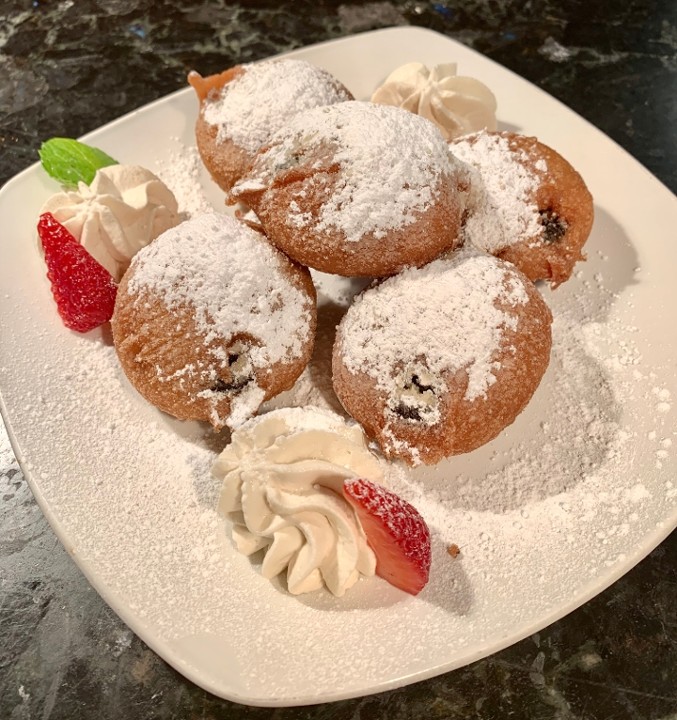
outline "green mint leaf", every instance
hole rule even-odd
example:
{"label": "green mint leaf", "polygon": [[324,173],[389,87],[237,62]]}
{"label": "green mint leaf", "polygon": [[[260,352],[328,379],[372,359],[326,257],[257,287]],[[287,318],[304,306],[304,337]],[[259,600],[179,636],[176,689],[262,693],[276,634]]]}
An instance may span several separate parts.
{"label": "green mint leaf", "polygon": [[94,178],[97,169],[119,163],[99,149],[69,138],[52,138],[42,144],[39,153],[42,165],[46,172],[52,177],[66,187],[76,187],[79,181],[90,184]]}

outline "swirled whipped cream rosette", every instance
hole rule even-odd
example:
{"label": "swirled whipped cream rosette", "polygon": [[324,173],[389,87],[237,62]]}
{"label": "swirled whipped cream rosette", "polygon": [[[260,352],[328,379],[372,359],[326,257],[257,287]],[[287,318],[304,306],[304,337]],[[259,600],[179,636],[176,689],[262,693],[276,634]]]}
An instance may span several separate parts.
{"label": "swirled whipped cream rosette", "polygon": [[176,199],[171,191],[158,177],[141,166],[116,164],[98,169],[91,184],[79,181],[76,189],[60,191],[49,198],[41,209],[41,214],[49,212],[66,227],[91,255],[119,281],[135,253],[164,231],[178,224],[180,220]]}
{"label": "swirled whipped cream rosette", "polygon": [[225,480],[218,510],[233,521],[233,539],[238,550],[248,556],[262,549],[266,550],[261,571],[263,576],[270,579],[286,570],[288,590],[292,595],[313,591],[325,586],[335,595],[342,596],[362,575],[371,576],[375,573],[375,557],[351,506],[341,497],[344,480],[360,475],[380,480],[382,475],[381,465],[368,449],[362,430],[355,424],[350,425],[337,415],[314,408],[275,410],[250,421],[233,434],[232,441],[220,455],[213,468],[213,475]]}
{"label": "swirled whipped cream rosette", "polygon": [[453,63],[436,65],[430,70],[422,63],[414,62],[402,66],[391,73],[384,82],[372,95],[371,102],[400,107],[422,116],[436,124],[447,141],[483,129],[496,130],[496,98],[486,85],[475,78],[457,75],[457,64]]}
{"label": "swirled whipped cream rosette", "polygon": [[427,583],[430,565],[430,534],[424,521],[412,506],[378,484],[383,475],[382,463],[369,451],[362,428],[333,413],[313,407],[279,409],[248,421],[233,433],[231,444],[226,447],[213,466],[213,476],[224,481],[218,511],[232,521],[232,537],[238,550],[248,556],[260,551],[265,553],[260,573],[268,580],[285,571],[289,593],[298,594],[326,588],[339,597],[362,576],[379,575],[398,588],[415,595]]}

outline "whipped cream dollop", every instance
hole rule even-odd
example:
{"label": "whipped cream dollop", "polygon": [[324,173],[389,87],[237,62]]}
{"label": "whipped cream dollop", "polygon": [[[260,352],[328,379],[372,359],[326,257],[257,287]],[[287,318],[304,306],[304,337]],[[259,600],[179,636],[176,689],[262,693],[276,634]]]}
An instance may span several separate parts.
{"label": "whipped cream dollop", "polygon": [[391,73],[380,87],[372,95],[372,102],[400,107],[422,116],[435,123],[447,141],[481,129],[495,130],[497,126],[496,117],[496,98],[486,85],[472,77],[458,76],[456,63],[440,64],[429,70],[424,64],[413,62],[402,66]]}
{"label": "whipped cream dollop", "polygon": [[341,596],[363,575],[374,576],[376,560],[354,511],[341,493],[345,479],[360,477],[380,482],[382,478],[381,464],[368,449],[365,437],[360,427],[331,412],[318,408],[283,408],[252,419],[233,433],[232,440],[215,462],[212,471],[215,477],[224,480],[218,511],[233,521],[232,536],[238,550],[247,556],[265,548],[262,575],[270,579],[286,570],[288,591],[293,594],[313,591],[325,586],[336,596]]}
{"label": "whipped cream dollop", "polygon": [[120,280],[135,253],[166,230],[178,224],[180,220],[177,202],[171,190],[155,175],[143,167],[132,165],[112,165],[98,170],[91,184],[80,182],[77,190],[59,192],[48,199],[39,213],[49,212],[72,233],[92,256],[109,271],[116,281]]}

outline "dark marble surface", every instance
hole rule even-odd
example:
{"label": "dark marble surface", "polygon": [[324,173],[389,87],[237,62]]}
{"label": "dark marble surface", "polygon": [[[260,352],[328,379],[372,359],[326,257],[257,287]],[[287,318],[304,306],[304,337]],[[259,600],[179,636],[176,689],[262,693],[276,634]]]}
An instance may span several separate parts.
{"label": "dark marble surface", "polygon": [[[184,85],[186,70],[195,67],[206,73],[296,47],[379,27],[408,24],[430,27],[473,47],[543,87],[615,139],[674,191],[677,187],[677,4],[672,0],[634,0],[499,2],[492,0],[457,2],[179,2],[139,0],[68,0],[59,2],[7,0],[0,4],[0,184],[34,161],[40,141],[55,135],[78,136],[130,110]],[[306,708],[250,709],[214,698],[176,674],[124,626],[87,583],[54,536],[31,496],[3,431],[0,435],[0,713],[2,720],[101,718],[277,718],[281,719],[404,718],[531,718],[573,720],[668,720],[677,718],[677,536],[676,532],[623,579],[576,612],[517,645],[466,668],[407,688],[365,698]]]}

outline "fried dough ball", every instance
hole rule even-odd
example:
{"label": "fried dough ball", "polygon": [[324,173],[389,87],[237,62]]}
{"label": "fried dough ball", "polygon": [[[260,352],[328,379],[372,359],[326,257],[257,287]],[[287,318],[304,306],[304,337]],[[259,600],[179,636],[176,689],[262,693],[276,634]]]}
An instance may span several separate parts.
{"label": "fried dough ball", "polygon": [[271,246],[264,236],[231,217],[212,212],[187,221],[166,232],[137,254],[119,286],[112,323],[114,345],[124,372],[137,391],[158,408],[178,418],[208,421],[218,430],[225,425],[234,428],[255,414],[262,402],[291,387],[306,365],[312,352],[316,323],[316,294],[309,273]]}
{"label": "fried dough ball", "polygon": [[335,392],[346,410],[377,441],[387,458],[399,458],[410,464],[434,464],[446,457],[471,451],[494,438],[518,416],[533,395],[550,361],[552,315],[534,284],[509,263],[477,251],[462,249],[419,269],[409,269],[369,289],[356,299],[339,325],[333,352],[333,380]]}
{"label": "fried dough ball", "polygon": [[591,231],[594,213],[592,197],[579,173],[558,153],[535,138],[508,132],[495,133],[483,132],[456,139],[450,146],[453,153],[473,168],[471,199],[463,232],[464,239],[478,248],[513,263],[533,281],[546,280],[554,288],[569,278],[577,261],[585,259],[581,250]]}
{"label": "fried dough ball", "polygon": [[457,245],[467,188],[467,174],[461,163],[455,162],[444,139],[432,123],[403,109],[354,101],[311,110],[295,116],[258,155],[250,171],[232,188],[231,200],[241,201],[254,210],[272,243],[300,263],[321,271],[346,276],[377,277],[391,275],[408,266],[420,266]]}
{"label": "fried dough ball", "polygon": [[273,133],[300,111],[352,99],[350,92],[328,72],[305,61],[290,59],[282,59],[240,65],[218,74],[204,78],[194,71],[189,74],[188,81],[195,88],[200,104],[200,110],[196,125],[196,141],[203,162],[217,184],[226,192],[243,175],[259,149],[269,141]]}

